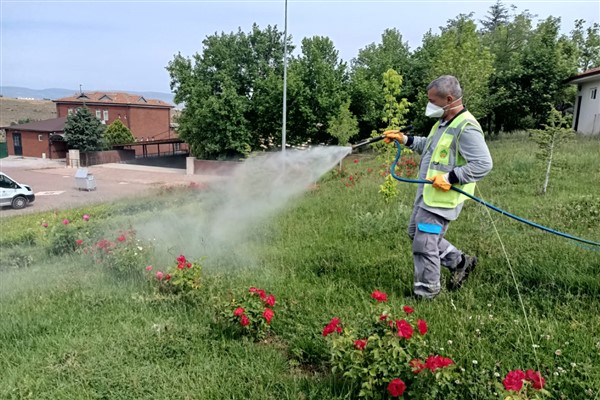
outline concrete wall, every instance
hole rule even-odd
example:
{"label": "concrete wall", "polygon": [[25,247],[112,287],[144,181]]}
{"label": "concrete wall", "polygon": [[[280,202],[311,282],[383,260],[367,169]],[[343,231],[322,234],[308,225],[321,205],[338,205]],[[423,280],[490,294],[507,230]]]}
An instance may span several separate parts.
{"label": "concrete wall", "polygon": [[[573,117],[573,128],[575,128],[576,117],[579,112],[579,119],[577,128],[577,132],[588,135],[600,135],[600,76],[598,79],[580,84],[580,90],[577,92]],[[592,91],[595,87],[596,91],[596,99],[591,99]],[[581,110],[578,109],[579,99],[581,95]]]}

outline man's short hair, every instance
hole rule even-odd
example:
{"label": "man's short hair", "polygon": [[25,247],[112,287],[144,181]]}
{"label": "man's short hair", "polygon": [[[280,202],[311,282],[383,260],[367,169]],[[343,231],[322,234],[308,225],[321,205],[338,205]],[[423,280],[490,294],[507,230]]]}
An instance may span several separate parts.
{"label": "man's short hair", "polygon": [[443,97],[449,95],[450,95],[457,99],[462,97],[462,90],[459,82],[457,78],[451,75],[443,75],[431,82],[427,87],[427,92],[434,87],[437,91],[438,95]]}

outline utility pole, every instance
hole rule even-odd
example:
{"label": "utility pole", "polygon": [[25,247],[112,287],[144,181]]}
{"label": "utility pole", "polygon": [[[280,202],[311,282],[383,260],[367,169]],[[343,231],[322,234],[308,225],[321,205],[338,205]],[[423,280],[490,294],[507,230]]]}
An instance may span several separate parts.
{"label": "utility pole", "polygon": [[287,99],[287,0],[285,0],[285,13],[284,36],[284,66],[283,89],[283,106],[282,129],[282,152],[285,153],[286,145],[286,129]]}

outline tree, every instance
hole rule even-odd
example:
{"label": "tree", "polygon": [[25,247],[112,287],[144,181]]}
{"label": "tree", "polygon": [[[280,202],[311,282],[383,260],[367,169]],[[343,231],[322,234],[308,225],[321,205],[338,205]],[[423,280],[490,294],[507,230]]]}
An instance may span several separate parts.
{"label": "tree", "polygon": [[67,117],[64,130],[65,138],[69,148],[73,149],[77,149],[81,152],[98,151],[102,149],[105,126],[90,112],[88,108],[84,106],[76,109],[75,112]]}
{"label": "tree", "polygon": [[[381,36],[381,43],[377,44],[373,43],[360,50],[357,57],[351,63],[349,91],[352,100],[350,109],[358,118],[360,130],[360,137],[365,138],[369,136],[371,131],[383,128],[381,117],[381,111],[385,105],[382,93],[384,85],[383,80],[384,73],[390,69],[395,70],[405,78],[411,70],[411,61],[409,47],[407,42],[403,42],[401,33],[396,29],[386,29]],[[415,86],[405,80],[401,93],[406,96],[415,91]]]}
{"label": "tree", "polygon": [[[179,118],[179,136],[189,143],[193,155],[206,158],[221,158],[245,156],[251,151],[268,145],[281,136],[281,102],[284,46],[282,33],[270,26],[262,30],[255,24],[249,34],[239,30],[235,33],[208,36],[203,42],[202,54],[197,53],[190,59],[177,54],[167,67],[171,80],[171,88],[175,94],[175,102],[186,104]],[[288,42],[288,53],[293,52],[293,46]]]}
{"label": "tree", "polygon": [[542,188],[542,194],[546,193],[552,166],[556,157],[555,153],[559,143],[565,141],[573,136],[574,132],[570,127],[570,121],[566,118],[558,111],[553,106],[549,112],[547,124],[543,125],[544,129],[536,129],[530,130],[533,139],[538,145],[540,151],[536,154],[537,158],[544,162],[546,166],[545,176]]}
{"label": "tree", "polygon": [[301,45],[302,50],[301,55],[291,61],[289,72],[289,102],[288,106],[289,114],[289,143],[297,143],[309,140],[315,143],[329,142],[332,138],[327,131],[329,121],[338,114],[340,106],[348,99],[345,86],[347,80],[345,63],[338,59],[338,52],[329,38],[316,36],[311,38],[304,38]]}
{"label": "tree", "polygon": [[585,20],[581,19],[575,20],[575,27],[571,34],[571,38],[577,48],[578,54],[578,67],[580,72],[584,72],[589,69],[600,66],[600,24],[594,23],[585,30],[584,29]]}
{"label": "tree", "polygon": [[485,19],[480,21],[483,27],[483,32],[495,32],[498,28],[507,24],[509,17],[508,10],[500,0],[497,0],[495,4],[491,6]]}
{"label": "tree", "polygon": [[349,109],[350,104],[350,100],[347,100],[340,106],[338,115],[331,118],[328,122],[328,132],[330,136],[337,139],[339,146],[346,146],[351,138],[357,134],[358,134],[358,122],[356,118]]}
{"label": "tree", "polygon": [[422,71],[422,89],[416,99],[417,109],[417,114],[413,115],[413,123],[419,130],[423,131],[430,127],[432,122],[424,116],[422,110],[427,106],[427,95],[424,89],[428,83],[442,75],[454,75],[459,81],[463,90],[463,101],[472,113],[479,118],[484,117],[490,109],[488,81],[493,71],[493,57],[489,49],[484,44],[481,37],[477,32],[475,23],[472,18],[472,14],[467,15],[461,14],[455,19],[449,20],[446,27],[441,27],[441,35],[435,35],[429,32],[425,35],[422,46],[415,54],[416,62],[416,68]]}
{"label": "tree", "polygon": [[105,143],[108,148],[112,148],[113,145],[120,144],[131,143],[135,141],[135,138],[130,130],[123,123],[120,119],[116,119],[113,123],[108,126],[105,131],[104,136]]}

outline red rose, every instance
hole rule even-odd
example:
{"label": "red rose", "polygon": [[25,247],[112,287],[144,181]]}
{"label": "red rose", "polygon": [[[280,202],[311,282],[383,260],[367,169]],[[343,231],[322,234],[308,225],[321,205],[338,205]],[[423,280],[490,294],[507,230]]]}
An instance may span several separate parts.
{"label": "red rose", "polygon": [[159,270],[156,274],[156,279],[160,281],[163,279],[163,273],[160,271]]}
{"label": "red rose", "polygon": [[412,337],[413,333],[413,329],[411,325],[405,320],[401,320],[397,320],[396,322],[396,326],[398,331],[398,336],[405,337],[403,338],[409,339]]}
{"label": "red rose", "polygon": [[506,390],[519,392],[521,390],[523,385],[523,381],[525,378],[525,373],[521,370],[515,370],[508,373],[503,381],[503,384]]}
{"label": "red rose", "polygon": [[264,300],[267,298],[266,292],[263,290],[258,290],[257,293],[258,293],[260,298]]}
{"label": "red rose", "polygon": [[358,159],[354,159],[354,163],[358,163]]}
{"label": "red rose", "polygon": [[366,346],[368,341],[366,340],[368,339],[360,339],[354,341],[354,347],[358,350],[363,350]]}
{"label": "red rose", "polygon": [[338,325],[342,322],[339,318],[335,317],[333,317],[329,324],[324,327],[322,335],[325,337],[334,332],[341,333],[343,329]]}
{"label": "red rose", "polygon": [[177,265],[177,268],[181,270],[183,270],[185,268],[184,264],[181,264],[181,263]]}
{"label": "red rose", "polygon": [[246,315],[242,315],[240,320],[240,324],[245,327],[246,326],[247,326],[251,323]]}
{"label": "red rose", "polygon": [[429,356],[425,362],[425,368],[429,369],[433,372],[440,368],[446,367],[450,365],[454,364],[453,360],[449,358],[438,356],[440,355],[437,355],[433,356]]}
{"label": "red rose", "polygon": [[184,255],[180,255],[176,260],[177,260],[178,264],[185,264],[187,261]]}
{"label": "red rose", "polygon": [[265,308],[264,313],[263,311],[263,316],[266,320],[268,324],[270,324],[272,317],[273,319],[274,313],[270,308]]}
{"label": "red rose", "polygon": [[64,219],[63,222],[64,225],[67,225],[71,222],[67,219]]}
{"label": "red rose", "polygon": [[412,307],[408,306],[404,306],[403,310],[408,314],[410,314],[414,312],[414,309]]}
{"label": "red rose", "polygon": [[244,314],[245,310],[244,308],[240,307],[236,308],[233,313],[235,315],[233,316],[238,316],[238,317]]}
{"label": "red rose", "polygon": [[414,373],[416,374],[426,368],[425,364],[419,359],[413,359],[409,364],[413,370]]}
{"label": "red rose", "polygon": [[402,396],[404,392],[406,389],[406,385],[401,379],[397,378],[392,380],[389,384],[387,388],[388,391],[392,397],[397,397]]}
{"label": "red rose", "polygon": [[388,317],[388,315],[386,314],[381,314],[379,318],[380,321],[383,321],[387,319]]}
{"label": "red rose", "polygon": [[77,245],[81,245],[83,244],[83,240],[79,239],[77,239],[76,242]]}
{"label": "red rose", "polygon": [[187,264],[186,262],[186,267],[188,268],[192,268],[192,264],[188,262]]}
{"label": "red rose", "polygon": [[165,277],[165,280],[168,281],[171,279],[171,275],[169,274],[168,273]]}
{"label": "red rose", "polygon": [[118,241],[122,242],[126,240],[126,239],[125,235],[121,234],[117,239]]}
{"label": "red rose", "polygon": [[376,290],[372,293],[371,297],[379,302],[384,302],[388,300],[387,298],[387,294],[384,293]]}
{"label": "red rose", "polygon": [[271,294],[265,299],[265,304],[270,306],[274,306],[276,301],[275,297]]}
{"label": "red rose", "polygon": [[427,324],[424,320],[420,320],[420,318],[417,322],[417,326],[419,331],[421,335],[425,335],[426,334],[428,330]]}
{"label": "red rose", "polygon": [[542,389],[545,384],[545,381],[540,372],[536,372],[530,369],[526,371],[526,379],[532,383],[532,387],[535,389]]}

